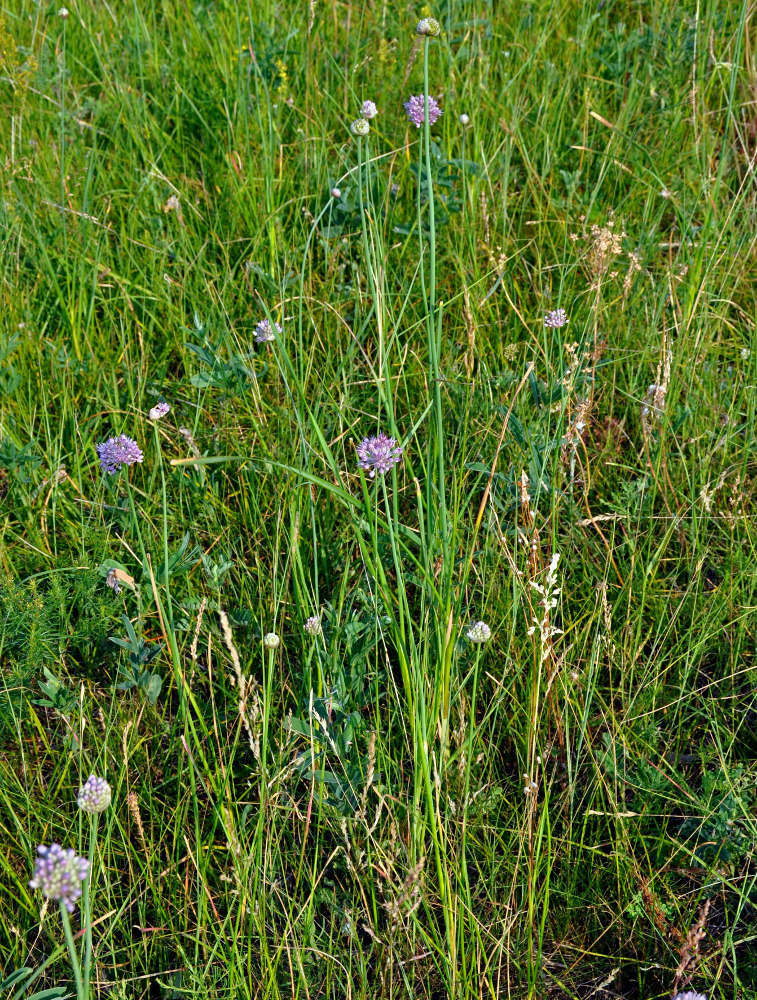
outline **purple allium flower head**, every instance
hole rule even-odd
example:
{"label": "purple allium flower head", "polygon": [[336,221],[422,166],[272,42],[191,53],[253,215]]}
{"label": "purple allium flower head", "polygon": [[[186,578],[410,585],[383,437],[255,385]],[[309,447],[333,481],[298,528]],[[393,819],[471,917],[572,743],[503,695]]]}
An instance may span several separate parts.
{"label": "purple allium flower head", "polygon": [[106,577],[106,585],[112,589],[117,596],[121,589],[118,577],[117,571],[115,568],[111,568]]}
{"label": "purple allium flower head", "polygon": [[123,466],[129,466],[143,461],[143,453],[134,439],[122,434],[117,437],[112,437],[107,440],[96,445],[97,454],[100,461],[102,471],[114,476]]}
{"label": "purple allium flower head", "polygon": [[403,451],[395,439],[382,432],[375,436],[367,437],[357,446],[358,466],[368,472],[372,479],[377,473],[384,474],[400,461]]}
{"label": "purple allium flower head", "polygon": [[676,994],[673,1000],[707,1000],[706,995],[700,994],[694,991],[687,991],[685,992]]}
{"label": "purple allium flower head", "polygon": [[149,410],[149,419],[153,421],[157,421],[167,414],[170,410],[170,406],[166,401],[161,401]]}
{"label": "purple allium flower head", "polygon": [[361,116],[365,119],[369,120],[377,116],[378,112],[376,104],[370,100],[365,100],[361,107]]}
{"label": "purple allium flower head", "polygon": [[315,615],[308,618],[304,624],[304,628],[307,633],[312,636],[316,636],[322,633],[322,625],[320,617]]}
{"label": "purple allium flower head", "polygon": [[254,336],[255,342],[260,343],[265,343],[274,341],[277,334],[281,334],[283,331],[282,327],[277,323],[272,324],[267,318],[260,321],[255,327]]}
{"label": "purple allium flower head", "polygon": [[77,804],[84,812],[91,814],[102,813],[110,804],[112,795],[111,788],[106,779],[92,774],[78,791]]}
{"label": "purple allium flower head", "polygon": [[41,890],[44,896],[50,900],[60,901],[69,913],[73,912],[76,901],[82,894],[81,882],[89,875],[89,863],[87,859],[77,856],[73,848],[64,849],[55,842],[49,847],[40,844],[37,849],[38,855],[35,864],[34,874],[29,883],[30,888]]}
{"label": "purple allium flower head", "polygon": [[[408,119],[419,128],[424,124],[425,102],[423,95],[412,95],[404,105]],[[441,117],[442,112],[436,100],[432,97],[428,97],[428,108],[429,124],[432,125]]]}
{"label": "purple allium flower head", "polygon": [[558,329],[566,325],[568,321],[567,315],[564,309],[559,308],[550,312],[545,316],[544,323],[545,327]]}

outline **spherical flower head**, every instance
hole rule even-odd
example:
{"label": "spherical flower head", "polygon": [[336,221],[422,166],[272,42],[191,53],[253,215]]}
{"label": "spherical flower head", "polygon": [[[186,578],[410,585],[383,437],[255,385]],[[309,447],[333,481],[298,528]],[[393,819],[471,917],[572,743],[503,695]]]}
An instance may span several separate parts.
{"label": "spherical flower head", "polygon": [[92,774],[78,791],[77,804],[85,813],[96,814],[103,812],[110,805],[112,795],[111,788],[106,779]]}
{"label": "spherical flower head", "polygon": [[430,17],[426,17],[419,21],[416,28],[416,33],[420,36],[429,36],[436,37],[440,35],[441,27],[438,21],[434,18]]}
{"label": "spherical flower head", "polygon": [[331,188],[331,196],[337,201],[341,196],[341,190],[337,187]]}
{"label": "spherical flower head", "polygon": [[488,641],[491,637],[491,630],[489,626],[482,621],[476,621],[469,629],[466,634],[467,639],[472,643],[477,644],[481,644]]}
{"label": "spherical flower head", "polygon": [[459,122],[465,127],[469,125],[470,119],[466,113],[459,114]]}
{"label": "spherical flower head", "polygon": [[258,343],[267,343],[276,340],[276,334],[280,334],[284,331],[278,323],[272,323],[267,318],[262,320],[256,325],[254,333],[254,340]]}
{"label": "spherical flower head", "polygon": [[545,317],[544,322],[544,326],[550,328],[558,329],[564,326],[568,323],[568,318],[564,309],[559,308],[548,313]]}
{"label": "spherical flower head", "polygon": [[378,474],[384,474],[400,461],[403,450],[394,438],[382,432],[376,436],[366,437],[357,447],[358,465],[373,478]]}
{"label": "spherical flower head", "polygon": [[[425,107],[426,101],[423,95],[416,96],[412,95],[404,105],[408,120],[419,128],[424,124]],[[428,112],[429,124],[432,125],[441,117],[442,111],[437,102],[433,97],[428,97]]]}
{"label": "spherical flower head", "polygon": [[36,860],[33,877],[29,883],[31,889],[40,889],[47,899],[61,902],[69,913],[73,912],[76,901],[82,894],[82,881],[89,875],[89,863],[87,859],[77,856],[73,848],[63,849],[57,842],[49,846],[39,845],[37,849],[38,856]]}
{"label": "spherical flower head", "polygon": [[311,616],[306,621],[304,625],[305,631],[310,635],[315,637],[322,633],[322,624],[319,616]]}
{"label": "spherical flower head", "polygon": [[263,644],[267,649],[275,650],[280,644],[280,637],[276,633],[270,632],[263,637]]}
{"label": "spherical flower head", "polygon": [[166,401],[161,401],[149,410],[149,420],[156,421],[161,419],[172,409]]}
{"label": "spherical flower head", "polygon": [[353,121],[350,126],[350,130],[354,135],[361,136],[369,135],[370,127],[368,120],[364,116]]}
{"label": "spherical flower head", "polygon": [[365,100],[361,107],[361,114],[362,118],[369,120],[377,116],[378,112],[376,104],[370,100]]}
{"label": "spherical flower head", "polygon": [[144,455],[135,440],[125,435],[109,438],[109,439],[96,445],[96,450],[100,463],[102,471],[110,475],[114,475],[124,466],[128,467],[136,463],[142,463]]}
{"label": "spherical flower head", "polygon": [[673,1000],[707,1000],[706,995],[700,994],[694,991],[687,991],[685,992],[676,994]]}
{"label": "spherical flower head", "polygon": [[67,19],[69,15],[68,9],[62,6],[57,12],[58,16],[63,20]]}

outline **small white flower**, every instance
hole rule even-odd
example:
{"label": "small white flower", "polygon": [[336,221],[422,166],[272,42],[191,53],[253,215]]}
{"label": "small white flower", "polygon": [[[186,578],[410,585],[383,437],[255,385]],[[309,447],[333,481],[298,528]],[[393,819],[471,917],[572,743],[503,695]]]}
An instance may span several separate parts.
{"label": "small white flower", "polygon": [[740,355],[741,359],[745,361],[749,359],[751,354],[751,350],[747,347],[741,348]]}
{"label": "small white flower", "polygon": [[334,187],[333,189],[332,187],[331,194],[332,198],[336,199],[338,200],[341,196],[341,191],[338,187]]}
{"label": "small white flower", "polygon": [[489,626],[482,621],[476,621],[470,628],[466,634],[467,639],[472,643],[476,644],[480,644],[489,640],[491,636],[491,630]]}
{"label": "small white flower", "polygon": [[273,650],[277,648],[280,644],[280,637],[276,633],[270,632],[263,637],[263,643],[266,648]]}
{"label": "small white flower", "polygon": [[322,625],[320,617],[315,615],[308,618],[305,623],[304,626],[305,631],[312,636],[316,636],[322,633]]}
{"label": "small white flower", "polygon": [[350,130],[354,135],[361,136],[368,135],[370,131],[370,126],[368,120],[362,117],[353,121],[350,126]]}
{"label": "small white flower", "polygon": [[369,120],[377,116],[378,112],[376,104],[370,100],[365,100],[361,107],[361,116],[365,119]]}
{"label": "small white flower", "polygon": [[440,24],[435,18],[427,17],[418,22],[416,29],[417,34],[423,36],[429,35],[430,36],[435,37],[439,35],[441,30]]}
{"label": "small white flower", "polygon": [[160,402],[150,409],[149,414],[149,419],[153,421],[157,421],[167,414],[170,410],[170,405],[165,401]]}
{"label": "small white flower", "polygon": [[468,125],[470,121],[469,115],[462,113],[459,117],[459,121],[464,127]]}
{"label": "small white flower", "polygon": [[666,188],[662,188],[660,192],[660,196],[664,199],[669,199],[671,196],[671,192],[670,190]]}
{"label": "small white flower", "polygon": [[62,7],[57,11],[57,15],[64,20],[68,18],[69,12],[67,8]]}

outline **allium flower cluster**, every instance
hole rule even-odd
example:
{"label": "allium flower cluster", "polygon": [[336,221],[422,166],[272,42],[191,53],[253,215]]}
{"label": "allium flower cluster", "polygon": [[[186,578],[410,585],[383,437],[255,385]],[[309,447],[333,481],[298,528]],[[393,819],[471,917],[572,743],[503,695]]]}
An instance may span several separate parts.
{"label": "allium flower cluster", "polygon": [[567,315],[564,309],[559,308],[550,312],[545,316],[544,323],[544,327],[558,329],[566,325],[568,321]]}
{"label": "allium flower cluster", "polygon": [[674,996],[673,1000],[707,1000],[707,996],[693,991],[687,991],[683,993],[679,993]]}
{"label": "allium flower cluster", "polygon": [[377,474],[384,474],[400,461],[403,450],[398,444],[395,438],[387,436],[383,431],[376,436],[366,437],[357,447],[358,464],[360,468],[366,471],[372,479]]}
{"label": "allium flower cluster", "polygon": [[365,100],[361,107],[361,114],[362,118],[369,120],[377,116],[378,112],[376,104],[370,100]]}
{"label": "allium flower cluster", "polygon": [[96,450],[100,463],[102,471],[110,475],[114,475],[124,466],[129,466],[143,461],[143,454],[136,441],[125,435],[109,438],[109,439],[96,445]]}
{"label": "allium flower cluster", "polygon": [[267,343],[275,340],[277,334],[283,333],[282,327],[277,323],[272,323],[267,318],[260,321],[256,326],[254,332],[254,340],[258,343]]}
{"label": "allium flower cluster", "polygon": [[472,643],[477,644],[481,644],[488,641],[491,637],[491,629],[484,621],[476,621],[469,629],[466,634],[466,638]]}
{"label": "allium flower cluster", "polygon": [[[409,121],[419,128],[424,124],[425,114],[426,100],[423,95],[412,95],[404,105],[405,110]],[[441,117],[442,111],[434,97],[428,97],[428,116],[430,125],[434,125],[437,120]]]}
{"label": "allium flower cluster", "polygon": [[320,617],[316,616],[311,616],[306,621],[304,625],[305,632],[314,637],[322,633],[322,625]]}
{"label": "allium flower cluster", "polygon": [[353,121],[350,126],[350,130],[354,135],[361,136],[369,135],[370,127],[368,120],[364,116]]}
{"label": "allium flower cluster", "polygon": [[469,116],[465,113],[459,114],[459,122],[465,127],[467,127],[470,121]]}
{"label": "allium flower cluster", "polygon": [[439,23],[435,18],[428,17],[420,20],[417,25],[416,29],[416,33],[421,36],[430,36],[435,37],[439,35],[441,31],[441,27]]}
{"label": "allium flower cluster", "polygon": [[277,648],[280,644],[280,637],[276,633],[270,632],[263,637],[263,645],[267,648],[273,650]]}
{"label": "allium flower cluster", "polygon": [[82,894],[82,881],[89,875],[89,863],[87,859],[77,856],[73,848],[64,849],[56,842],[49,847],[40,844],[37,849],[38,856],[36,860],[33,877],[29,883],[31,889],[40,889],[47,899],[61,902],[69,913],[73,912],[76,901]]}
{"label": "allium flower cluster", "polygon": [[105,581],[107,586],[112,589],[117,596],[121,589],[116,568],[111,568],[108,573]]}
{"label": "allium flower cluster", "polygon": [[170,406],[166,401],[161,401],[149,410],[149,419],[153,421],[157,421],[167,414],[170,410]]}
{"label": "allium flower cluster", "polygon": [[80,789],[77,798],[77,805],[85,812],[91,814],[101,813],[110,806],[112,794],[111,788],[106,779],[92,774]]}

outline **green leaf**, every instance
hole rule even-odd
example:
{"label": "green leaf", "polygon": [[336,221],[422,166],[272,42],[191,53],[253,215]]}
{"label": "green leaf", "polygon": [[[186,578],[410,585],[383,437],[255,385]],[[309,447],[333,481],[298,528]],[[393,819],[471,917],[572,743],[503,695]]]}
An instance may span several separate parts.
{"label": "green leaf", "polygon": [[154,705],[160,693],[162,685],[162,678],[157,674],[152,674],[146,688],[146,696],[150,703]]}
{"label": "green leaf", "polygon": [[59,998],[70,995],[65,987],[53,987],[48,989],[37,992],[28,997],[27,1000],[53,1000],[53,998]]}
{"label": "green leaf", "polygon": [[0,990],[4,990],[9,988],[22,979],[27,977],[33,970],[28,967],[23,967],[14,971],[1,982],[0,983]]}

